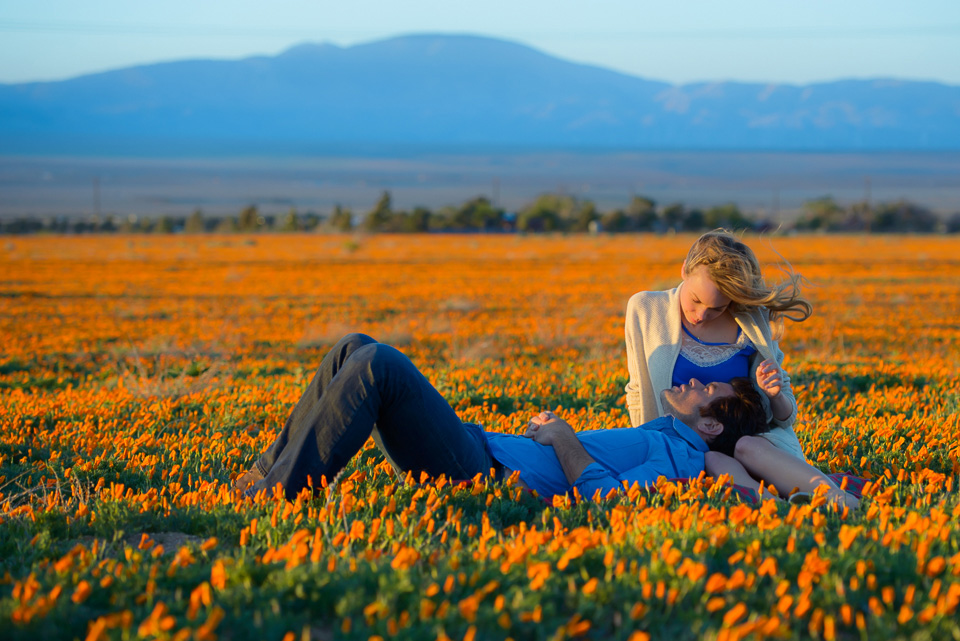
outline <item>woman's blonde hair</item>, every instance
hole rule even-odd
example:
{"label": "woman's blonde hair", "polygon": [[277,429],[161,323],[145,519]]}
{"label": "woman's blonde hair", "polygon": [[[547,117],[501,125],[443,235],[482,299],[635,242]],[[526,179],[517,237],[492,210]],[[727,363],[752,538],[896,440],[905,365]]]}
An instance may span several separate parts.
{"label": "woman's blonde hair", "polygon": [[689,250],[685,263],[685,275],[702,265],[707,267],[709,276],[722,294],[731,300],[734,311],[746,311],[761,307],[768,308],[770,315],[770,321],[776,337],[782,333],[784,318],[797,322],[807,319],[812,313],[812,304],[801,295],[801,283],[805,280],[788,265],[782,268],[787,278],[777,285],[768,285],[763,278],[759,262],[751,249],[727,230],[718,229],[702,235]]}

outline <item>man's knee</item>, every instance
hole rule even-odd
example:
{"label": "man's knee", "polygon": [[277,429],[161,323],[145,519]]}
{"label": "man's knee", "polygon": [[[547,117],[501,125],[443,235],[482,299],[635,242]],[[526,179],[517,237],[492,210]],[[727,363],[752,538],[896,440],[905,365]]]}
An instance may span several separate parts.
{"label": "man's knee", "polygon": [[757,460],[763,456],[769,446],[769,442],[765,438],[758,436],[743,436],[737,442],[735,446],[735,453],[734,458],[742,463],[749,463]]}
{"label": "man's knee", "polygon": [[376,343],[377,341],[371,337],[361,333],[355,332],[346,334],[339,340],[334,349],[339,350],[346,349],[351,352],[366,345]]}
{"label": "man's knee", "polygon": [[365,344],[358,348],[351,357],[351,362],[355,362],[360,365],[368,366],[376,370],[397,363],[404,363],[409,362],[406,356],[394,347],[382,343],[375,342]]}

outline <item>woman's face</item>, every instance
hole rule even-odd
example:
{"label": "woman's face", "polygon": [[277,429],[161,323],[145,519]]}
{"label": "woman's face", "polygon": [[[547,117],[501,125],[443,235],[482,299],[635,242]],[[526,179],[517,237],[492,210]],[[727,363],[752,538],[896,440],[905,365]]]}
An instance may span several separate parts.
{"label": "woman's face", "polygon": [[720,316],[726,311],[731,301],[721,293],[709,276],[706,266],[702,264],[686,273],[686,262],[682,269],[683,286],[680,292],[680,299],[681,309],[685,319],[690,325],[695,326],[706,324]]}

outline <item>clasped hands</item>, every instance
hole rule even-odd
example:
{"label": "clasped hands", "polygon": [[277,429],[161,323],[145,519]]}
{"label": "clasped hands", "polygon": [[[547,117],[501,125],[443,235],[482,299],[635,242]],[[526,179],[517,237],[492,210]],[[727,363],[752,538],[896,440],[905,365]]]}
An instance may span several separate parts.
{"label": "clasped hands", "polygon": [[524,436],[531,439],[540,444],[552,446],[558,438],[562,438],[567,435],[575,435],[572,426],[552,412],[548,411],[544,411],[532,417],[528,422],[527,429]]}

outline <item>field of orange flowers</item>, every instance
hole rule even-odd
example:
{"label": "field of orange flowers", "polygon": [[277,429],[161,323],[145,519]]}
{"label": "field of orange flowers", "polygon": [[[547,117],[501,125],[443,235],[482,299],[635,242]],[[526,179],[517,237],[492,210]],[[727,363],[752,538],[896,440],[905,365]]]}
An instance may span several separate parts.
{"label": "field of orange flowers", "polygon": [[362,331],[404,350],[466,419],[498,431],[518,432],[533,412],[551,408],[580,428],[626,426],[623,311],[632,292],[674,286],[691,237],[339,236],[262,236],[0,238],[0,637],[11,639],[565,639],[959,638],[960,634],[960,478],[960,240],[948,237],[748,237],[773,278],[781,254],[809,279],[815,317],[788,327],[782,343],[800,406],[798,434],[810,461],[829,471],[847,470],[871,480],[859,511],[840,511],[827,505],[745,504],[709,478],[577,503],[546,504],[511,484],[478,480],[461,485],[395,476],[370,442],[338,485],[313,496],[240,501],[229,484],[272,440],[326,349],[347,331]]}

